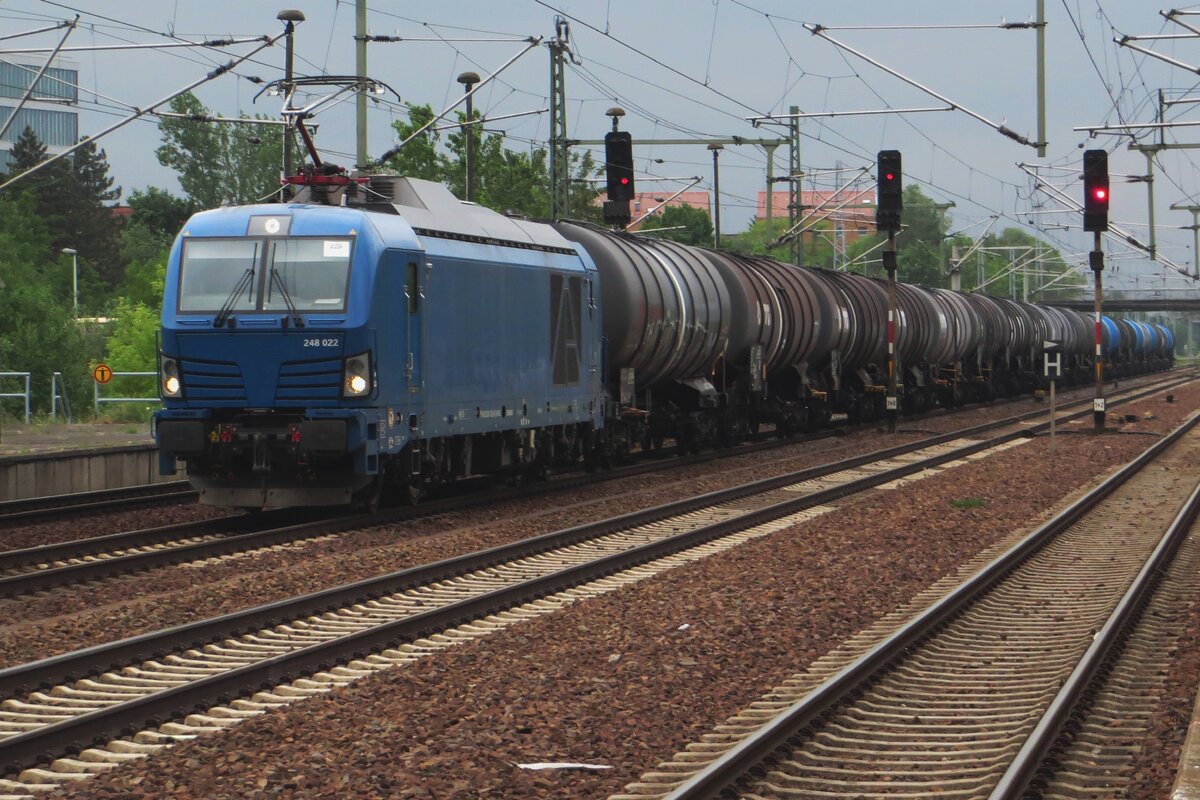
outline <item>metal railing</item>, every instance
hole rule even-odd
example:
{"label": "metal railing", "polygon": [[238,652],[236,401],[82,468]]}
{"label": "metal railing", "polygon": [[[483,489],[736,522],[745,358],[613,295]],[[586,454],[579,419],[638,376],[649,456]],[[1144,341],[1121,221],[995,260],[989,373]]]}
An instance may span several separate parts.
{"label": "metal railing", "polygon": [[24,388],[23,392],[0,392],[0,399],[15,398],[20,398],[24,400],[24,420],[27,425],[31,420],[30,398],[31,394],[30,386],[31,372],[0,372],[0,379],[13,378],[23,379],[24,383]]}
{"label": "metal railing", "polygon": [[[98,415],[102,403],[149,403],[158,404],[162,401],[157,397],[101,396],[101,383],[94,382],[94,410]],[[122,377],[156,377],[158,373],[153,371],[145,372],[128,372],[113,371],[112,380]]]}
{"label": "metal railing", "polygon": [[55,371],[52,376],[51,415],[52,421],[57,422],[58,410],[61,406],[64,417],[68,423],[73,422],[73,416],[70,407],[70,403],[66,391],[66,384],[61,372]]}

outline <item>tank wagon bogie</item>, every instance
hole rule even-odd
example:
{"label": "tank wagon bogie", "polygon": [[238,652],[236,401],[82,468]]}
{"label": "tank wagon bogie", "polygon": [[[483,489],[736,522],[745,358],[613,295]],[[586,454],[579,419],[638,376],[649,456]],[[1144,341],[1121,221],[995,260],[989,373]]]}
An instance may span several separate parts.
{"label": "tank wagon bogie", "polygon": [[[681,451],[732,443],[771,425],[778,436],[835,422],[881,418],[887,385],[888,288],[885,282],[850,273],[799,268],[760,257],[702,249],[567,221],[545,224],[510,218],[455,198],[442,186],[424,181],[375,176],[367,191],[349,189],[343,206],[303,202],[217,209],[189,219],[170,255],[164,299],[160,383],[165,408],[155,416],[161,472],[174,472],[180,460],[206,503],[247,507],[373,503],[384,497],[417,498],[431,487],[470,475],[543,476],[560,465],[600,465],[673,439]],[[1067,382],[1090,380],[1096,359],[1092,316],[980,295],[896,284],[895,371],[905,413],[1032,390],[1040,385],[1042,341],[1060,342]],[[1100,323],[1105,370],[1114,377],[1169,366],[1174,338],[1163,326],[1105,317]]]}

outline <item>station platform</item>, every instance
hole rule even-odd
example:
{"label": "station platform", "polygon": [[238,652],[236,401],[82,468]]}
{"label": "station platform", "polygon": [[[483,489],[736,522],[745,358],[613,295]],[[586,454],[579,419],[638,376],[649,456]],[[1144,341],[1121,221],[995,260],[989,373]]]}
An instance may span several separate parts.
{"label": "station platform", "polygon": [[5,423],[0,426],[0,502],[81,492],[120,488],[181,479],[180,476],[158,476],[158,458],[148,424],[130,423],[96,424],[33,424]]}
{"label": "station platform", "polygon": [[76,450],[94,450],[99,448],[126,447],[133,445],[153,445],[153,440],[148,423],[66,424],[26,424],[6,422],[0,425],[0,459]]}

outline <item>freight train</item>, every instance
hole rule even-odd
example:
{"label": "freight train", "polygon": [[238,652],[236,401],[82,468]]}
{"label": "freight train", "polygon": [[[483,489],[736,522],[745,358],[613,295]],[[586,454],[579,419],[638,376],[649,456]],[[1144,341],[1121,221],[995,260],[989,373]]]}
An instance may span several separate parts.
{"label": "freight train", "polygon": [[[699,248],[568,221],[542,223],[506,216],[458,199],[438,183],[377,175],[368,179],[314,184],[292,203],[219,208],[192,216],[172,248],[166,277],[159,368],[163,407],[154,420],[162,473],[174,473],[181,461],[204,503],[250,508],[378,503],[381,498],[419,499],[429,488],[471,475],[539,476],[564,465],[600,466],[637,448],[655,449],[672,439],[682,452],[739,441],[769,426],[779,436],[828,424],[880,418],[885,409],[887,283],[852,273],[799,268],[765,258]],[[1091,315],[982,295],[896,284],[895,365],[904,413],[1032,390],[1039,379],[1043,341],[1060,342],[1066,381],[1090,381],[1097,353]],[[1108,377],[1170,366],[1174,339],[1164,326],[1104,317],[1101,350]]]}

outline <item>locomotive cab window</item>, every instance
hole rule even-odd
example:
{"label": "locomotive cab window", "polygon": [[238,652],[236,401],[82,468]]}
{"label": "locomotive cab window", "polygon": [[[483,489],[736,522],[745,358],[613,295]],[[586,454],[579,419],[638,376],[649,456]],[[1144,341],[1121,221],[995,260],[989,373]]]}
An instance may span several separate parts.
{"label": "locomotive cab window", "polygon": [[344,310],[350,264],[351,242],[347,239],[305,238],[272,240],[270,244],[269,271],[265,281],[263,311],[287,311],[289,297],[296,310],[316,312]]}
{"label": "locomotive cab window", "polygon": [[183,248],[178,308],[179,312],[211,312],[222,308],[228,300],[233,311],[251,311],[257,308],[258,277],[260,270],[261,241],[253,239],[195,240],[185,240]]}
{"label": "locomotive cab window", "polygon": [[352,240],[346,237],[305,237],[268,239],[249,238],[227,239],[187,239],[183,244],[178,310],[185,313],[213,312],[223,308],[236,312],[278,312],[293,309],[308,312],[344,312],[351,262]]}

